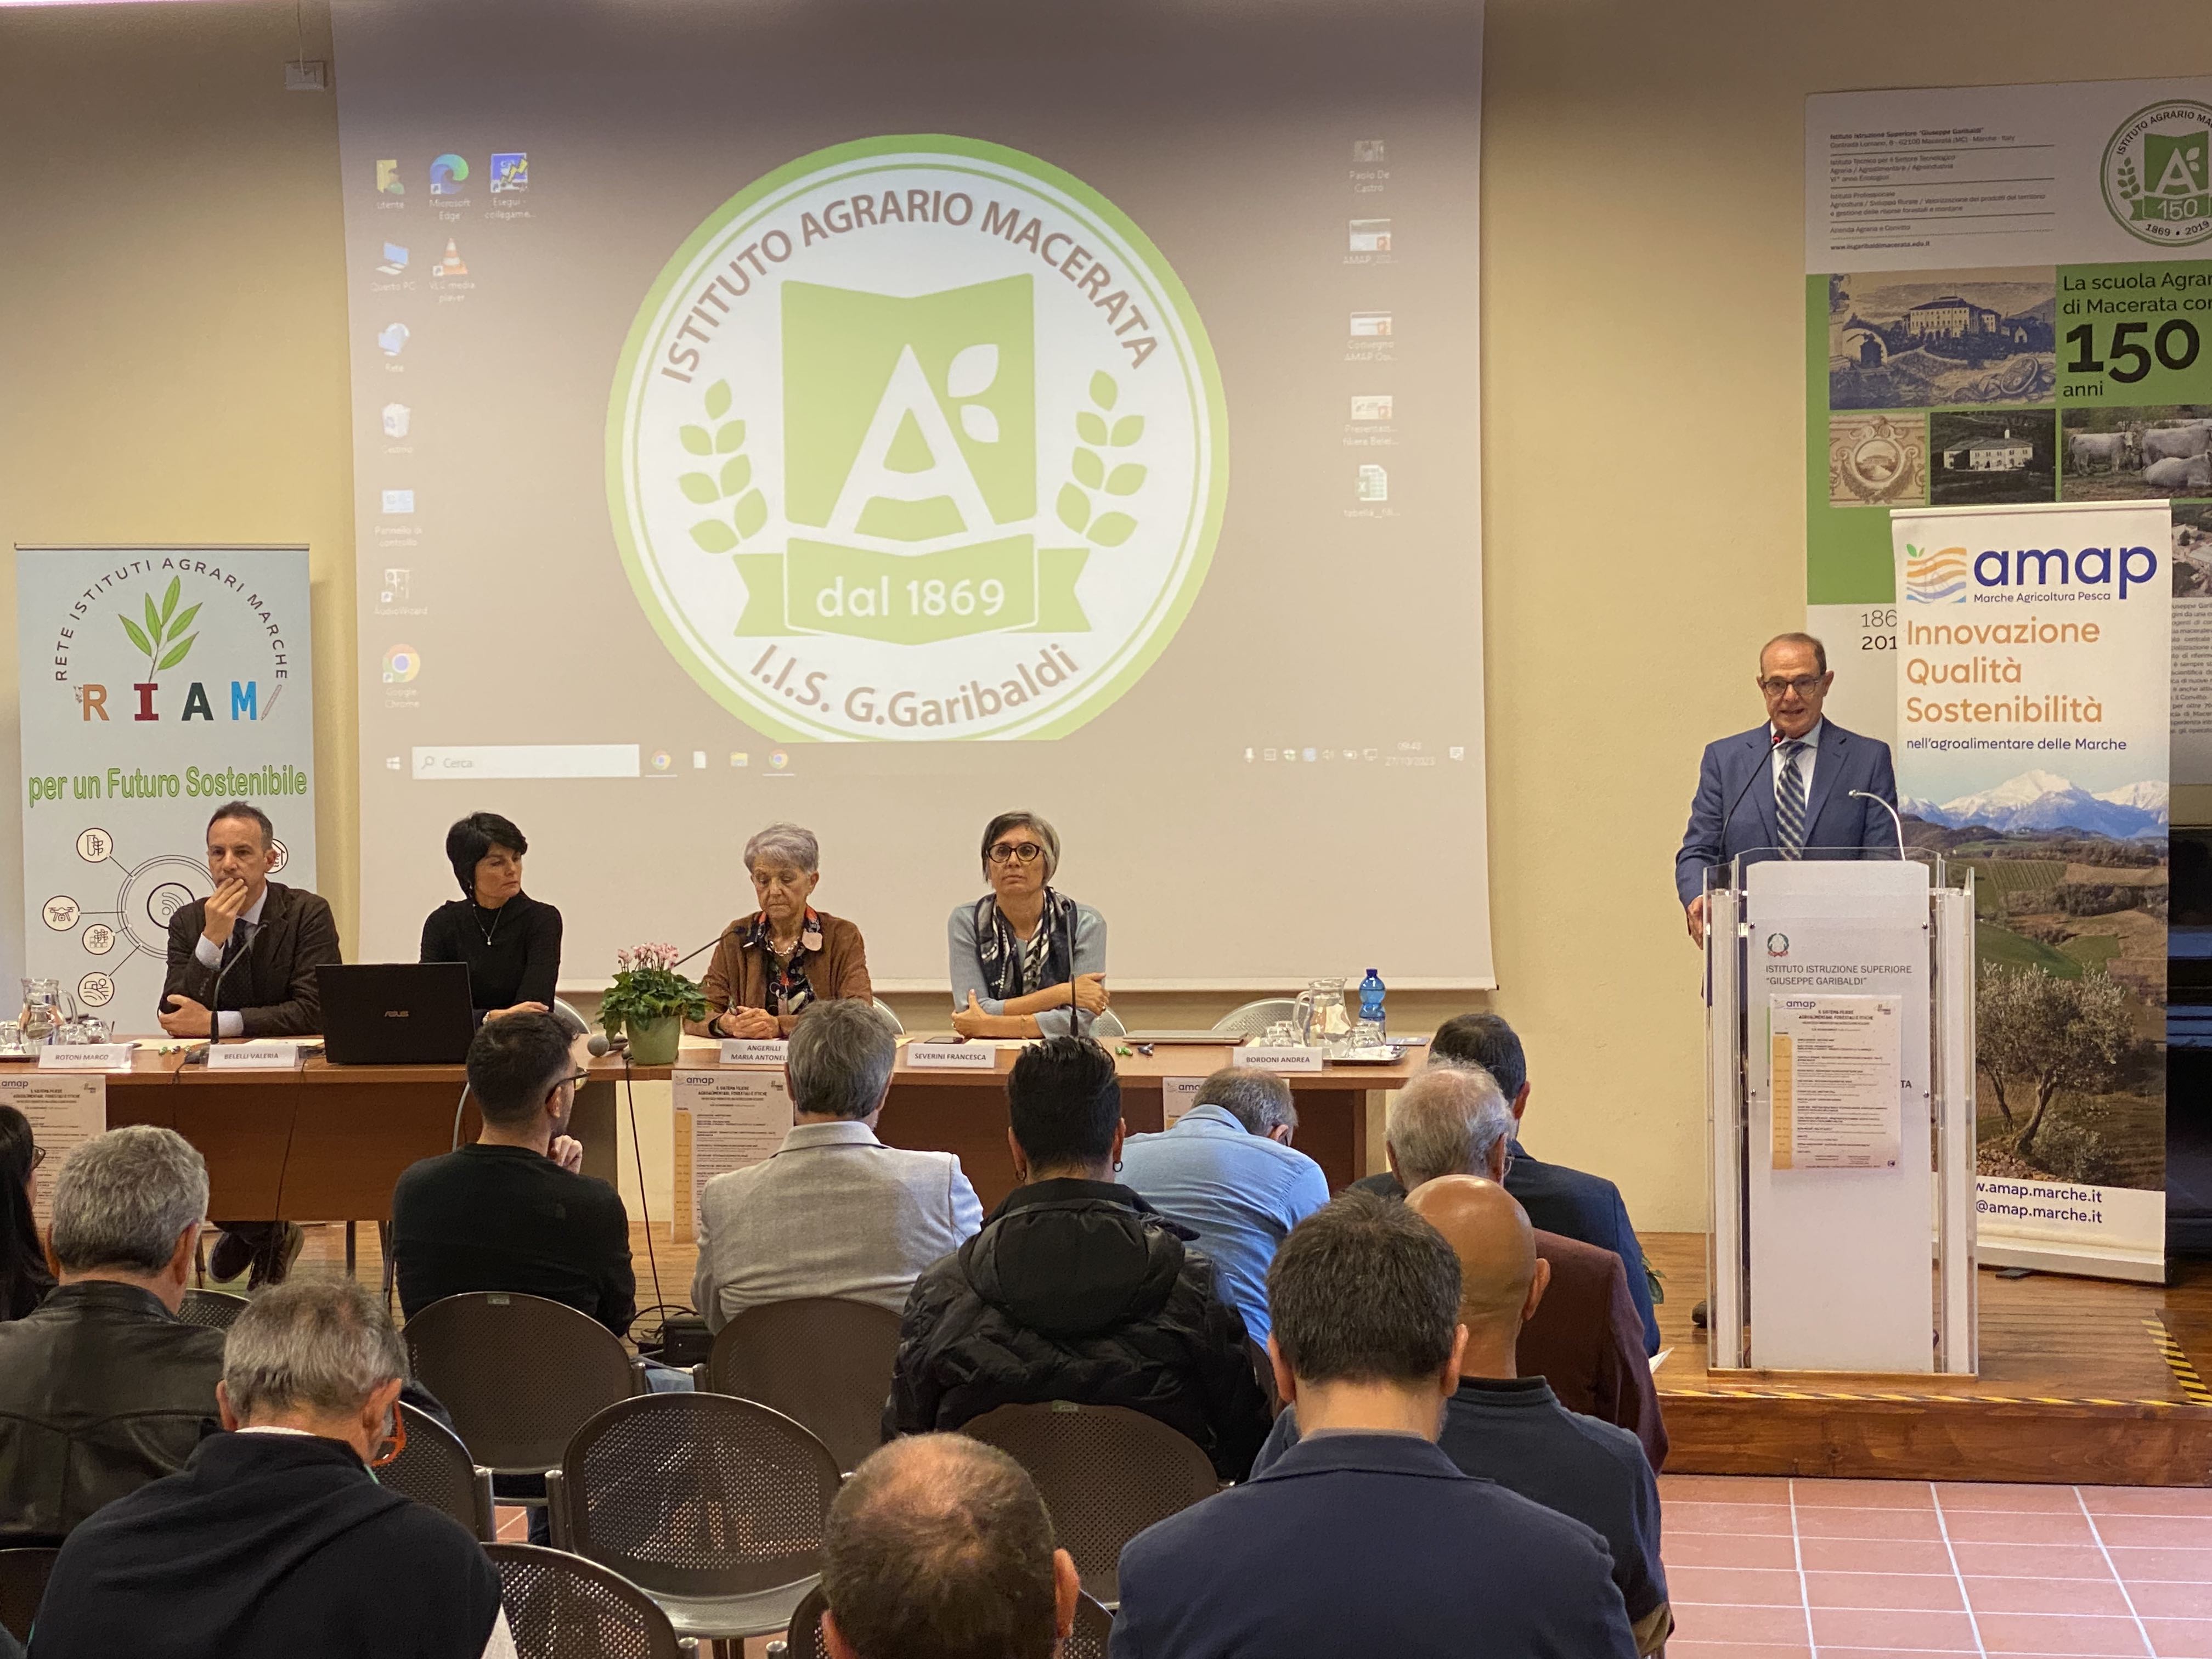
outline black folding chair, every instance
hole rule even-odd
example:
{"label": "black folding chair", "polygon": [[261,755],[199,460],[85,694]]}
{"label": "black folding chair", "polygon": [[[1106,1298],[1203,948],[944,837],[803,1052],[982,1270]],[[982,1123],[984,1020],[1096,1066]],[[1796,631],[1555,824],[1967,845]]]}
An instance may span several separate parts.
{"label": "black folding chair", "polygon": [[194,1287],[186,1289],[178,1316],[183,1322],[204,1328],[227,1330],[249,1304],[247,1297],[234,1293]]}
{"label": "black folding chair", "polygon": [[20,1642],[27,1644],[58,1549],[51,1547],[0,1548],[0,1625]]}
{"label": "black folding chair", "polygon": [[476,1463],[462,1442],[434,1418],[402,1401],[397,1407],[405,1431],[405,1446],[398,1457],[376,1472],[380,1483],[454,1518],[485,1543],[498,1540],[490,1470]]}
{"label": "black folding chair", "polygon": [[675,1659],[696,1653],[696,1643],[677,1636],[668,1619],[645,1592],[608,1569],[570,1553],[524,1544],[493,1543],[485,1551],[500,1575],[503,1606],[520,1659]]}
{"label": "black folding chair", "polygon": [[[828,1605],[818,1584],[796,1609],[782,1642],[769,1644],[769,1659],[830,1659],[830,1651],[820,1629],[821,1618]],[[1107,1659],[1113,1616],[1103,1605],[1086,1594],[1079,1596],[1073,1632],[1059,1649],[1060,1659]]]}
{"label": "black folding chair", "polygon": [[882,1414],[892,1377],[898,1341],[899,1316],[875,1304],[835,1298],[806,1298],[756,1306],[740,1314],[716,1335],[708,1360],[708,1387],[714,1391],[760,1402],[803,1424],[828,1446],[842,1470],[849,1472],[882,1443]]}

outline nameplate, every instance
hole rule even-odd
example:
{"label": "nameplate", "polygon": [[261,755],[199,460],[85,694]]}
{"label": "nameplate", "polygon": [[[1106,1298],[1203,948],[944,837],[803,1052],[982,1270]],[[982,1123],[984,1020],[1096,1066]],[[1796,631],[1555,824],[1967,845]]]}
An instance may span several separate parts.
{"label": "nameplate", "polygon": [[724,1039],[720,1044],[720,1065],[726,1066],[758,1067],[764,1066],[782,1067],[787,1060],[788,1043],[782,1040]]}
{"label": "nameplate", "polygon": [[1324,1051],[1319,1047],[1246,1044],[1231,1050],[1232,1065],[1276,1073],[1318,1073],[1323,1070]]}
{"label": "nameplate", "polygon": [[914,1069],[947,1069],[988,1072],[996,1069],[997,1048],[992,1044],[921,1041],[908,1043],[903,1051],[907,1064]]}
{"label": "nameplate", "polygon": [[64,1072],[94,1072],[128,1071],[132,1069],[134,1044],[126,1042],[80,1045],[45,1045],[39,1049],[39,1069]]}
{"label": "nameplate", "polygon": [[270,1041],[212,1044],[206,1051],[208,1070],[215,1071],[293,1070],[300,1065],[299,1045],[292,1042]]}

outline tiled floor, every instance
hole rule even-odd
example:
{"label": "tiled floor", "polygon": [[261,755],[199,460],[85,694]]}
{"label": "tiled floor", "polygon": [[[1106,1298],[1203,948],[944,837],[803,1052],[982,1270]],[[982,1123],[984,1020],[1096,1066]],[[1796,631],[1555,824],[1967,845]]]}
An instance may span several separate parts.
{"label": "tiled floor", "polygon": [[2042,1659],[2212,1659],[2212,1490],[1662,1476],[1666,1565],[1678,1629],[1668,1659],[1870,1659],[1949,1654]]}

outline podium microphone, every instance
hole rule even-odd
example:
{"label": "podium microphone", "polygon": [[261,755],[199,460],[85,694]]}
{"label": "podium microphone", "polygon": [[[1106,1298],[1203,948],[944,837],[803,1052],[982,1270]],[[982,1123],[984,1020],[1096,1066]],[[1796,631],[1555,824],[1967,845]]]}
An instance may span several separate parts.
{"label": "podium microphone", "polygon": [[1752,782],[1762,775],[1771,775],[1771,753],[1786,739],[1778,728],[1770,731],[1770,748],[1761,757],[1760,763],[1754,768],[1736,796],[1721,825],[1720,834],[1723,848],[1728,828],[1734,814],[1747,794]]}
{"label": "podium microphone", "polygon": [[1868,799],[1882,807],[1892,817],[1896,832],[1899,858],[1901,862],[1907,857],[1900,814],[1896,807],[1886,799],[1870,792],[1856,789],[1848,792],[1851,798]]}

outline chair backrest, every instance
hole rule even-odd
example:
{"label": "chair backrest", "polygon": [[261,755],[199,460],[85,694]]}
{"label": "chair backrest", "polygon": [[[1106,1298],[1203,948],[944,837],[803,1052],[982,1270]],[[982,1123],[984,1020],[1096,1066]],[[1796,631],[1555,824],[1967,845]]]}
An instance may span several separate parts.
{"label": "chair backrest", "polygon": [[1297,1006],[1295,999],[1274,998],[1254,1000],[1234,1009],[1217,1021],[1212,1030],[1224,1033],[1255,1037],[1263,1035],[1269,1026],[1279,1021],[1294,1020]]}
{"label": "chair backrest", "polygon": [[[1059,1650],[1059,1659],[1107,1659],[1114,1615],[1086,1592],[1079,1596],[1073,1632]],[[818,1583],[805,1597],[794,1613],[785,1638],[787,1659],[830,1659],[830,1651],[820,1631],[820,1620],[828,1603]]]}
{"label": "chair backrest", "polygon": [[832,1298],[805,1298],[754,1306],[738,1316],[716,1335],[708,1358],[708,1386],[714,1393],[735,1395],[770,1407],[801,1423],[825,1443],[842,1470],[849,1471],[882,1443],[882,1413],[894,1373],[900,1316],[875,1304]]}
{"label": "chair backrest", "polygon": [[0,1623],[18,1642],[27,1643],[58,1548],[49,1547],[0,1548]]}
{"label": "chair backrest", "polygon": [[241,1295],[194,1287],[186,1290],[177,1316],[186,1324],[216,1329],[228,1329],[248,1304],[248,1298]]}
{"label": "chair backrest", "polygon": [[1100,1040],[1115,1039],[1127,1036],[1127,1028],[1119,1017],[1109,1008],[1085,1019],[1083,1023],[1084,1034]]}
{"label": "chair backrest", "polygon": [[649,1394],[607,1407],[580,1429],[562,1462],[559,1520],[565,1522],[567,1545],[657,1595],[696,1597],[749,1595],[790,1586],[820,1572],[823,1524],[842,1478],[829,1449],[800,1424],[761,1404],[715,1394]]}
{"label": "chair backrest", "polygon": [[520,1659],[677,1659],[692,1645],[679,1641],[666,1613],[641,1589],[602,1565],[564,1552],[524,1544],[494,1543],[485,1548],[498,1573],[507,1620]]}
{"label": "chair backrest", "polygon": [[609,1405],[643,1390],[642,1373],[617,1339],[592,1318],[564,1304],[519,1293],[471,1292],[436,1301],[406,1322],[403,1333],[416,1378],[446,1406],[473,1459],[497,1473],[541,1471],[560,1465],[563,1449],[582,1424]]}
{"label": "chair backrest", "polygon": [[879,997],[872,999],[874,1008],[887,1020],[895,1034],[903,1035],[905,1029],[902,1022],[890,1006]]}
{"label": "chair backrest", "polygon": [[485,1543],[497,1540],[489,1469],[477,1466],[461,1440],[433,1417],[403,1401],[397,1407],[406,1431],[405,1449],[391,1462],[377,1471],[379,1483],[450,1516]]}
{"label": "chair backrest", "polygon": [[1020,1462],[1036,1482],[1054,1522],[1060,1545],[1071,1552],[1086,1592],[1105,1602],[1118,1602],[1118,1559],[1122,1546],[1139,1532],[1218,1491],[1220,1483],[1205,1451],[1171,1427],[1132,1409],[1056,1401],[1000,1407],[963,1425],[960,1431],[999,1447]]}

